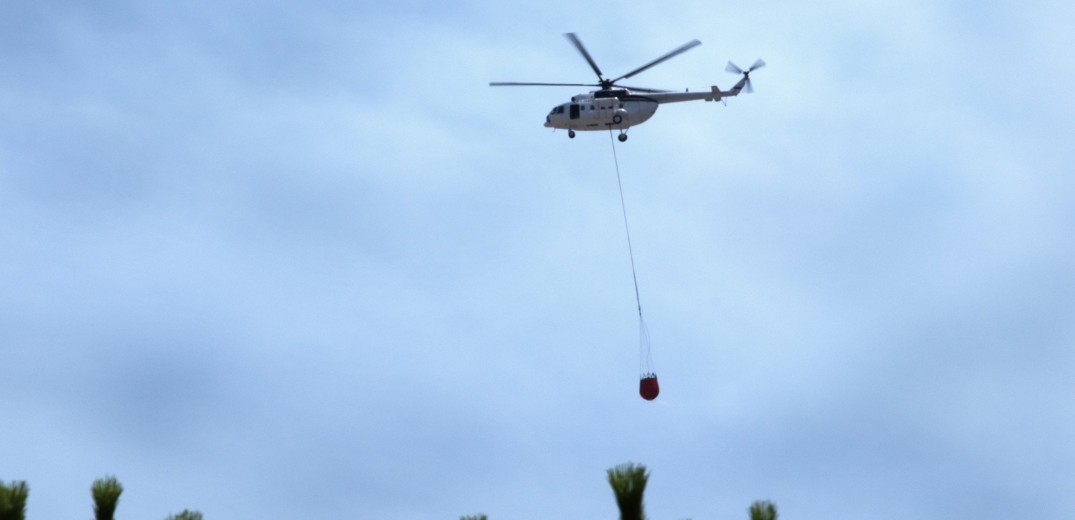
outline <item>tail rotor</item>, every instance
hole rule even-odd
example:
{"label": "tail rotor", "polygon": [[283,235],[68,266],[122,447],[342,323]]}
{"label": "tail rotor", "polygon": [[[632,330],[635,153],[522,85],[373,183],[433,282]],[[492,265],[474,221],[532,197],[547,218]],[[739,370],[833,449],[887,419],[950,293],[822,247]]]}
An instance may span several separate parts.
{"label": "tail rotor", "polygon": [[750,73],[765,66],[766,64],[763,59],[758,58],[748,69],[744,70],[730,61],[726,67],[726,71],[735,74],[741,74],[743,77],[742,83],[747,93],[752,93],[753,89],[752,82],[750,78]]}

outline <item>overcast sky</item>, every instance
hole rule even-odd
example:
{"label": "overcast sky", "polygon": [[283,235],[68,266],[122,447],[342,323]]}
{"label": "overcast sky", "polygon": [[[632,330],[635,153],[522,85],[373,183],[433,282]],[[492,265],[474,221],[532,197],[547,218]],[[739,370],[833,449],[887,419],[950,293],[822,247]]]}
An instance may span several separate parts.
{"label": "overcast sky", "polygon": [[[772,499],[785,519],[1065,518],[1075,512],[1075,105],[1069,91],[1075,80],[1075,9],[1070,2],[831,1],[817,2],[391,2],[5,2],[0,27],[0,477],[30,483],[29,519],[91,518],[90,482],[114,474],[125,485],[118,518],[161,518],[189,507],[215,518],[452,518],[484,511],[492,519],[617,518],[604,470],[630,460],[650,467],[647,509],[653,520],[744,518],[753,499]],[[725,63],[769,62],[753,75],[756,92],[727,102],[665,105],[617,148],[642,300],[662,393],[653,403],[639,398],[637,318],[609,134],[583,131],[574,139],[542,127],[545,114],[581,88],[488,88],[489,81],[591,82],[594,74],[562,34],[576,31],[606,74],[616,77],[696,37],[704,45],[630,79],[633,85],[674,89],[733,85]]]}

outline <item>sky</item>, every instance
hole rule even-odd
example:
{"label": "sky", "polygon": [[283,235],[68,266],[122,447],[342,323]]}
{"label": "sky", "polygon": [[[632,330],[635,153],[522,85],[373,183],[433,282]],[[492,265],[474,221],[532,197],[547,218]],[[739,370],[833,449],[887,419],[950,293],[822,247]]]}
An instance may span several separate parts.
{"label": "sky", "polygon": [[[605,470],[628,461],[650,470],[645,506],[651,519],[743,519],[752,500],[772,499],[785,519],[1064,518],[1075,512],[1075,182],[1073,178],[1075,6],[1057,1],[705,2],[241,2],[13,1],[0,19],[0,477],[29,482],[28,519],[91,517],[91,481],[114,474],[125,487],[116,518],[160,518],[190,508],[209,518],[452,518],[481,512],[496,519],[617,518]],[[630,79],[632,85],[674,89],[730,88],[726,62],[769,64],[752,75],[757,92],[718,103],[665,104],[623,144],[598,131],[573,138],[542,127],[546,112],[585,88],[489,88],[489,81],[591,82],[594,73],[562,34],[576,31],[604,72],[618,76],[696,37],[703,45]],[[651,403],[638,397],[638,319],[612,152],[616,148],[640,291],[662,395]]]}

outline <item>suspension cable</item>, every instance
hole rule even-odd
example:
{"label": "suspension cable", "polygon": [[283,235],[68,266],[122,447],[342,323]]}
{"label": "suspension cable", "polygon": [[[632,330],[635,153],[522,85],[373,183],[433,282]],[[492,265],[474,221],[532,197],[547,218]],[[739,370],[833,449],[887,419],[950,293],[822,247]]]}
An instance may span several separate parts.
{"label": "suspension cable", "polygon": [[612,127],[609,126],[610,137],[616,170],[617,180],[621,202],[621,206],[627,239],[628,246],[637,305],[639,316],[641,320],[642,315],[635,263],[633,257],[633,251],[624,199],[621,179]]}
{"label": "suspension cable", "polygon": [[648,328],[643,317],[637,278],[636,268],[633,256],[633,248],[631,240],[622,185],[621,175],[619,169],[615,143],[611,126],[609,126],[610,137],[616,170],[617,180],[626,235],[634,285],[639,321],[640,342],[639,361],[640,374],[644,377],[653,376],[653,365]]}

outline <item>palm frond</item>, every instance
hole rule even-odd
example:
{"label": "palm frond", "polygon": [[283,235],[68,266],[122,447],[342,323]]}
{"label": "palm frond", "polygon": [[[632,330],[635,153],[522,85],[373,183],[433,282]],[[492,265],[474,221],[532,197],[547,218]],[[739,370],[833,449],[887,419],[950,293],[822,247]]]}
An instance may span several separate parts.
{"label": "palm frond", "polygon": [[0,520],[25,520],[25,513],[29,490],[27,483],[24,481],[13,481],[9,484],[0,481]]}
{"label": "palm frond", "polygon": [[777,520],[777,510],[775,504],[767,500],[760,500],[755,502],[749,507],[750,520]]}
{"label": "palm frond", "polygon": [[201,512],[187,510],[183,510],[183,511],[177,514],[171,515],[166,518],[166,520],[203,520],[203,516]]}
{"label": "palm frond", "polygon": [[649,475],[644,465],[631,463],[624,463],[608,470],[608,480],[613,490],[620,513],[621,520],[645,520],[644,505],[644,493]]}
{"label": "palm frond", "polygon": [[118,505],[119,498],[123,491],[123,487],[116,478],[115,476],[108,476],[103,478],[95,480],[91,487],[91,491],[94,502],[94,512],[96,520],[113,520],[115,511]]}

